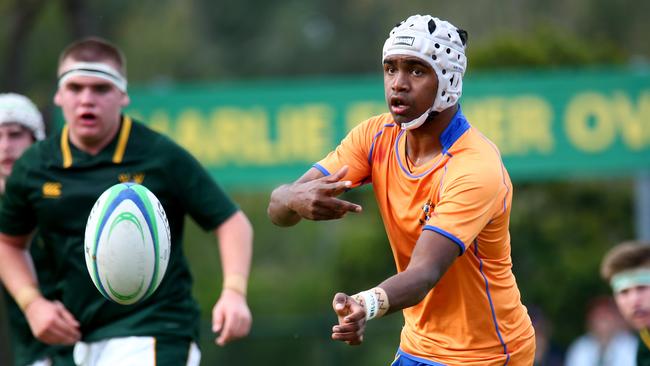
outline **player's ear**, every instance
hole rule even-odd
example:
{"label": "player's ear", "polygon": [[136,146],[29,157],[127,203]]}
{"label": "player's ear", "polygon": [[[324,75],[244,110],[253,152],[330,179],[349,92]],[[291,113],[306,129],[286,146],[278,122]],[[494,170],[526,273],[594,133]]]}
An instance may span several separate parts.
{"label": "player's ear", "polygon": [[121,107],[125,107],[129,105],[130,103],[130,98],[128,94],[126,93],[122,93],[122,97],[120,103]]}
{"label": "player's ear", "polygon": [[61,98],[62,98],[60,94],[60,88],[57,88],[56,94],[55,92],[53,99],[54,103],[54,104],[58,106],[62,106],[62,103]]}

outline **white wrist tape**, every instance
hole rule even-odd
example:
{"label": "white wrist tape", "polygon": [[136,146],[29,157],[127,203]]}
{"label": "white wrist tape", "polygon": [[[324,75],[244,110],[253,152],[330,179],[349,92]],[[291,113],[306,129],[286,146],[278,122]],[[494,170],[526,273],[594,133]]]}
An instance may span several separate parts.
{"label": "white wrist tape", "polygon": [[366,320],[370,320],[376,317],[378,313],[379,309],[379,301],[373,289],[358,293],[355,297],[360,297],[363,301],[363,305],[365,309],[366,313]]}

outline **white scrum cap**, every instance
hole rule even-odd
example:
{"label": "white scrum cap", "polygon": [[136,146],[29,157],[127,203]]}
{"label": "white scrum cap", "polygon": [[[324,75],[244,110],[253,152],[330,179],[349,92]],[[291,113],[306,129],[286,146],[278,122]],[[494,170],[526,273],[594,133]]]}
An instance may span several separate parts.
{"label": "white scrum cap", "polygon": [[22,95],[14,93],[2,93],[0,96],[0,125],[10,123],[17,123],[30,129],[33,135],[36,140],[41,140],[45,138],[45,131],[43,119],[41,114],[37,107],[26,97]]}
{"label": "white scrum cap", "polygon": [[439,85],[432,107],[419,118],[401,126],[406,129],[417,128],[425,121],[431,111],[440,112],[456,104],[462,93],[462,81],[467,65],[467,59],[465,55],[465,49],[467,41],[467,32],[458,28],[446,21],[427,15],[413,15],[395,26],[391,31],[383,47],[382,63],[388,56],[398,54],[415,56],[430,64],[436,73]]}

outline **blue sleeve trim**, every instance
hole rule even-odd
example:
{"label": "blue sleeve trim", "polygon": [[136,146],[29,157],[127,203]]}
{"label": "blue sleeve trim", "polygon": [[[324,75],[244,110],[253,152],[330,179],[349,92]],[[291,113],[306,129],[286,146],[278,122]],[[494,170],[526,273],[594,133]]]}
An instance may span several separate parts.
{"label": "blue sleeve trim", "polygon": [[326,176],[332,175],[331,174],[331,173],[321,165],[317,163],[316,163],[312,166],[321,172]]}
{"label": "blue sleeve trim", "polygon": [[433,226],[429,225],[425,225],[423,229],[424,230],[428,230],[436,232],[446,237],[454,242],[454,243],[458,245],[461,251],[460,255],[461,255],[465,252],[466,248],[465,244],[458,238],[452,234],[440,228]]}
{"label": "blue sleeve trim", "polygon": [[375,143],[377,139],[383,132],[383,130],[375,134],[372,141],[370,150],[368,156],[368,164],[371,165],[372,165],[372,156],[374,149]]}

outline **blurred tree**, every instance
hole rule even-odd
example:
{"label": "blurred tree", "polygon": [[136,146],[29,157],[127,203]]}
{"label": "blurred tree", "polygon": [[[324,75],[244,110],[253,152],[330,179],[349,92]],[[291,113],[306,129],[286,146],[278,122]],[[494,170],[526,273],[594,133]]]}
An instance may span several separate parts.
{"label": "blurred tree", "polygon": [[83,0],[62,0],[62,6],[71,34],[73,38],[79,38],[83,36],[89,35],[95,32],[87,6],[87,2]]}
{"label": "blurred tree", "polygon": [[[14,1],[6,5],[8,8],[7,37],[5,52],[6,57],[3,72],[4,77],[1,83],[3,90],[21,91],[27,82],[25,72],[27,64],[26,57],[30,48],[25,46],[29,44],[29,37],[36,27],[38,18],[45,9],[48,2],[44,0],[27,0],[25,1]],[[86,2],[82,0],[60,0],[64,17],[60,24],[67,25],[73,38],[78,38],[85,35],[91,34],[91,24],[87,13]]]}
{"label": "blurred tree", "polygon": [[7,28],[7,41],[4,53],[5,62],[3,70],[2,87],[5,90],[21,90],[21,87],[24,83],[24,71],[26,48],[25,46],[28,35],[32,31],[38,15],[45,3],[45,0],[27,0],[25,1],[17,1],[5,6],[9,7],[6,26]]}
{"label": "blurred tree", "polygon": [[511,222],[513,266],[525,303],[541,306],[553,322],[557,339],[564,347],[584,329],[584,305],[595,296],[609,293],[609,288],[600,278],[598,269],[603,255],[613,244],[634,237],[632,195],[632,183],[628,180],[615,179],[596,182],[579,181],[569,182],[555,182],[543,184],[516,184],[515,189]]}
{"label": "blurred tree", "polygon": [[473,47],[468,47],[468,58],[471,62],[473,70],[488,70],[537,67],[542,68],[575,67],[590,65],[607,65],[622,64],[626,59],[624,51],[611,41],[594,39],[590,40],[580,39],[574,35],[547,24],[537,26],[533,32],[525,34],[511,32],[504,32],[494,35],[493,38]]}

